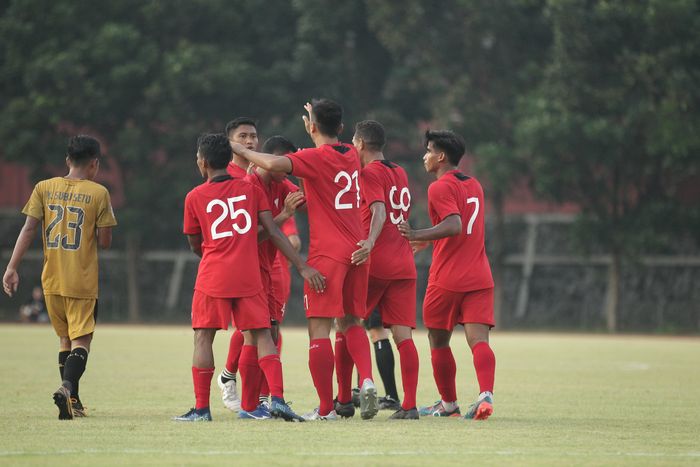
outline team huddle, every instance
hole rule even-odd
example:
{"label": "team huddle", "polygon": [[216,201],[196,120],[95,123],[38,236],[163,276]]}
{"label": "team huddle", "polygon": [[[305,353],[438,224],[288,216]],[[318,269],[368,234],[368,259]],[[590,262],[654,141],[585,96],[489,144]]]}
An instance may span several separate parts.
{"label": "team huddle", "polygon": [[[236,118],[222,133],[204,134],[197,142],[196,164],[205,182],[186,194],[183,229],[192,251],[201,257],[193,294],[191,316],[195,337],[192,370],[196,406],[174,421],[211,421],[210,390],[214,373],[213,340],[217,330],[234,326],[225,367],[216,379],[226,406],[245,419],[280,418],[289,421],[333,420],[355,416],[357,403],[362,420],[375,418],[381,404],[374,381],[369,340],[362,322],[377,313],[382,327],[390,330],[399,354],[404,396],[389,419],[417,419],[421,416],[456,417],[462,415],[457,402],[455,360],[449,344],[454,328],[461,323],[471,350],[480,393],[463,418],[482,420],[492,415],[495,358],[488,342],[493,320],[493,282],[484,244],[484,197],[480,183],[456,168],[466,149],[462,138],[450,131],[426,131],[425,169],[437,178],[428,189],[428,208],[433,227],[414,230],[409,223],[411,195],[405,170],[384,158],[385,130],[379,122],[368,120],[356,123],[352,144],[341,144],[342,106],[323,98],[305,105],[304,126],[316,147],[299,150],[282,136],[271,137],[257,153],[257,129],[254,120]],[[68,175],[39,182],[22,213],[28,215],[3,278],[4,291],[12,296],[19,284],[17,269],[37,229],[42,225],[45,259],[42,279],[49,315],[60,340],[59,365],[62,383],[53,395],[61,420],[87,415],[77,391],[86,363],[97,310],[97,247],[110,247],[112,226],[116,225],[107,190],[92,181],[99,167],[100,143],[87,136],[72,137],[67,152]],[[288,260],[305,280],[303,301],[309,330],[309,369],[318,397],[318,406],[305,415],[296,414],[285,401],[281,359],[282,339],[280,328],[289,294]],[[411,333],[416,326],[416,270],[413,254],[433,244],[433,253],[423,308],[423,322],[428,330],[433,374],[441,400],[419,409],[416,399],[419,359]],[[310,238],[307,260],[300,258],[294,215],[298,210],[307,212]],[[358,388],[353,390],[353,370],[357,368]],[[291,174],[301,182],[299,188],[286,177]],[[237,373],[240,377],[241,395],[237,394]],[[335,329],[335,343],[331,343],[331,330]]]}

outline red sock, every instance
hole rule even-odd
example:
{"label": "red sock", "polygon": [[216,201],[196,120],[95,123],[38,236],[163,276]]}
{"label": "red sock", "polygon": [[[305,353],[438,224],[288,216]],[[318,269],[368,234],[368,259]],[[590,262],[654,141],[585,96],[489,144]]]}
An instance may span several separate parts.
{"label": "red sock", "polygon": [[232,374],[237,373],[239,365],[239,361],[241,352],[243,346],[244,338],[242,332],[236,329],[231,336],[230,341],[228,354],[226,364],[226,370]]}
{"label": "red sock", "polygon": [[351,356],[354,363],[357,367],[360,379],[360,385],[367,378],[373,381],[372,372],[372,366],[369,340],[365,330],[362,326],[356,325],[346,329],[344,334],[346,343],[347,350]]}
{"label": "red sock", "polygon": [[482,341],[477,343],[472,349],[474,367],[475,367],[478,383],[479,381],[480,392],[493,392],[495,375],[495,368],[496,362],[494,353],[487,342]]}
{"label": "red sock", "polygon": [[262,374],[259,366],[256,346],[250,345],[243,345],[241,352],[239,366],[242,387],[241,394],[241,408],[246,411],[251,411],[255,410],[258,404],[259,389],[261,382]]}
{"label": "red sock", "polygon": [[[261,380],[260,391],[260,397],[266,397],[270,395],[270,391],[269,387],[268,382],[264,374]],[[276,344],[277,351],[279,356],[281,357],[282,341],[282,335],[278,332],[278,340]]]}
{"label": "red sock", "polygon": [[354,366],[353,360],[347,348],[345,335],[340,332],[336,332],[335,347],[335,358],[336,374],[338,386],[338,393],[337,398],[339,402],[344,403],[352,402],[352,377]]}
{"label": "red sock", "polygon": [[192,366],[192,375],[196,402],[195,407],[196,409],[209,408],[210,389],[212,377],[214,372],[214,368],[199,368]]}
{"label": "red sock", "polygon": [[439,392],[443,401],[448,402],[455,402],[457,398],[456,395],[456,385],[455,381],[456,375],[456,363],[450,347],[444,347],[431,350],[431,358],[434,378]]}
{"label": "red sock", "polygon": [[258,364],[264,375],[264,378],[269,386],[269,391],[271,396],[283,399],[283,374],[282,367],[279,355],[275,354],[271,354],[259,359]]}
{"label": "red sock", "polygon": [[419,360],[417,351],[413,339],[406,339],[397,345],[400,356],[400,364],[404,394],[402,405],[403,410],[408,410],[416,407],[416,394],[418,381],[419,367]]}
{"label": "red sock", "polygon": [[309,367],[313,381],[319,397],[319,411],[321,415],[327,415],[330,411],[334,410],[333,401],[333,382],[334,358],[331,343],[328,337],[323,339],[313,339],[310,341],[309,354]]}

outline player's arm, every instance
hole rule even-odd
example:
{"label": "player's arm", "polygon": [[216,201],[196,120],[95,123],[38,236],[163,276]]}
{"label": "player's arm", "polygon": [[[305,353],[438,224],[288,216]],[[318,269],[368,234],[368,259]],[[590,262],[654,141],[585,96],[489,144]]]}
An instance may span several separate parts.
{"label": "player's arm", "polygon": [[[293,217],[298,207],[306,202],[303,193],[297,191],[289,193],[285,199],[284,208],[278,215],[274,217],[274,223],[281,228],[286,221]],[[258,225],[258,243],[262,242],[268,239],[269,235],[262,225]]]}
{"label": "player's arm", "polygon": [[386,212],[386,208],[383,202],[378,201],[371,204],[369,208],[372,214],[368,236],[366,240],[360,240],[357,244],[360,248],[352,253],[351,260],[352,264],[357,265],[363,264],[369,259],[371,251],[377,239],[381,232],[387,217]]}
{"label": "player's arm", "polygon": [[460,214],[452,214],[445,217],[440,223],[430,228],[413,230],[407,222],[403,222],[397,226],[402,236],[413,242],[420,242],[431,241],[459,235],[462,231],[462,226]]}
{"label": "player's arm", "polygon": [[297,269],[302,277],[319,293],[325,289],[325,278],[316,270],[307,265],[302,259],[286,237],[275,223],[269,211],[259,211],[259,221],[268,233],[271,241]]}
{"label": "player's arm", "polygon": [[196,234],[192,235],[188,234],[187,238],[191,251],[201,258],[202,256],[202,234]]}
{"label": "player's arm", "polygon": [[6,294],[12,297],[18,288],[19,282],[19,276],[17,270],[24,255],[31,245],[41,222],[40,220],[31,216],[27,216],[25,223],[19,234],[10,260],[3,277],[3,288]]}
{"label": "player's arm", "polygon": [[297,252],[301,251],[301,240],[298,234],[292,234],[287,236],[287,238]]}
{"label": "player's arm", "polygon": [[290,159],[284,156],[278,156],[271,154],[257,152],[249,149],[239,143],[231,143],[233,152],[260,167],[267,170],[280,172],[291,173],[292,169],[292,163]]}
{"label": "player's arm", "polygon": [[112,242],[112,227],[100,227],[96,229],[98,245],[100,249],[110,249]]}

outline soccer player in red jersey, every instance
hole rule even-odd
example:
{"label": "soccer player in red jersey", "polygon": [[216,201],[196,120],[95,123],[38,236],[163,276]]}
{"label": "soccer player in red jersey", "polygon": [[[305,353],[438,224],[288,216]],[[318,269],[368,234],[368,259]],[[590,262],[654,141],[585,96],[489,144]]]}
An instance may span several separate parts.
{"label": "soccer player in red jersey", "polygon": [[[224,406],[233,411],[237,412],[240,408],[241,402],[236,389],[236,373],[238,372],[240,355],[244,344],[244,337],[240,330],[236,329],[231,335],[226,363],[225,367],[217,378],[217,384],[221,391]],[[256,120],[249,117],[237,117],[226,124],[225,133],[231,143],[236,142],[242,144],[251,149],[257,150],[259,140]],[[249,162],[243,158],[234,154],[232,160],[227,167],[227,171],[232,177],[244,178],[248,175]]]}
{"label": "soccer player in red jersey", "polygon": [[[404,395],[403,404],[389,419],[419,419],[416,404],[416,394],[419,365],[418,354],[412,338],[412,331],[416,326],[416,270],[412,250],[408,240],[403,238],[396,226],[408,220],[411,199],[406,172],[398,165],[385,159],[382,151],[386,141],[384,127],[376,121],[368,120],[356,124],[353,142],[359,153],[363,167],[361,174],[362,188],[362,214],[364,227],[368,230],[367,240],[363,242],[362,247],[353,254],[353,263],[360,264],[371,258],[365,319],[369,318],[374,309],[378,306],[383,327],[390,328],[399,353]],[[352,375],[352,361],[349,367],[338,365],[337,370],[340,391],[346,390]],[[348,400],[350,393],[339,393],[338,401]],[[336,360],[338,360],[339,346],[336,342]]]}
{"label": "soccer player in red jersey", "polygon": [[[257,364],[256,351],[249,332],[244,332],[244,344],[242,348],[239,367],[243,383],[241,407],[238,418],[268,418],[268,402],[269,388],[267,380],[261,377],[260,370]],[[279,228],[291,217],[292,218],[297,207],[304,202],[303,194],[298,192],[298,187],[286,179],[286,173],[269,171],[256,166],[244,179],[260,188],[267,197],[274,221]],[[266,292],[270,316],[271,332],[279,354],[281,351],[281,336],[279,332],[279,324],[282,319],[283,305],[279,300],[272,278],[272,268],[278,249],[268,238],[258,242],[258,251],[260,262],[260,271],[263,287]],[[284,149],[292,143],[280,136],[276,136],[267,141],[263,147],[272,153],[278,152],[287,153]],[[283,144],[281,152],[278,143],[281,139]],[[253,384],[246,384],[247,380]]]}
{"label": "soccer player in red jersey", "polygon": [[469,419],[487,419],[493,412],[493,391],[495,371],[495,356],[489,345],[489,331],[494,326],[493,303],[493,281],[484,243],[484,197],[482,187],[476,179],[462,173],[457,166],[465,151],[465,146],[461,137],[451,131],[426,131],[427,151],[423,158],[426,171],[435,175],[437,180],[431,184],[428,190],[429,214],[434,227],[413,231],[406,222],[399,225],[402,235],[411,241],[415,250],[424,249],[431,241],[434,247],[423,309],[424,322],[429,331],[433,373],[441,399],[432,406],[421,408],[420,415],[447,416],[460,416],[455,385],[456,365],[449,343],[456,324],[463,324],[467,342],[472,352],[480,393],[478,398],[465,415]]}
{"label": "soccer player in red jersey", "polygon": [[192,304],[192,325],[195,335],[192,373],[195,391],[196,405],[187,413],[174,419],[180,421],[210,421],[209,396],[214,364],[212,345],[217,329],[227,329],[232,317],[238,329],[250,331],[258,356],[258,363],[270,386],[272,397],[270,412],[273,417],[303,421],[284,401],[282,367],[270,330],[270,317],[259,273],[250,275],[250,267],[259,268],[257,247],[258,224],[262,225],[273,243],[283,251],[313,288],[320,291],[326,286],[320,273],[304,263],[273,221],[266,197],[258,187],[239,178],[231,177],[226,170],[232,155],[228,140],[224,134],[206,134],[198,140],[197,162],[200,172],[208,181],[194,189],[185,198],[184,230],[192,251],[202,258],[199,266]]}
{"label": "soccer player in red jersey", "polygon": [[367,239],[361,222],[359,177],[361,168],[360,161],[354,146],[338,142],[338,136],[342,130],[342,107],[333,101],[323,99],[304,106],[309,116],[303,115],[305,128],[317,147],[282,156],[254,152],[239,144],[233,144],[234,152],[264,169],[290,173],[303,179],[308,212],[310,233],[309,263],[327,278],[327,288],[322,294],[306,286],[304,298],[310,338],[309,367],[320,401],[319,407],[307,416],[308,420],[330,420],[337,419],[333,398],[333,382],[334,356],[330,336],[333,320],[337,318],[338,329],[344,336],[347,350],[358,369],[362,382],[360,402],[361,416],[365,419],[373,418],[378,411],[376,388],[373,381],[368,338],[358,319],[365,315],[368,273],[367,264],[354,265],[352,261],[353,254]]}

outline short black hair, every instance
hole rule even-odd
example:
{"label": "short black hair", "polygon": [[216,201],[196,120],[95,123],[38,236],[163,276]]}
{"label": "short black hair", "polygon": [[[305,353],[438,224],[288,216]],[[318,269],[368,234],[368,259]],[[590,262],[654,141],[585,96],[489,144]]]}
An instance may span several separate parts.
{"label": "short black hair", "polygon": [[312,111],[314,122],[318,128],[321,134],[331,137],[336,137],[340,134],[342,122],[343,110],[341,105],[329,99],[322,98],[324,99],[316,99],[312,100]]}
{"label": "short black hair", "polygon": [[275,154],[284,154],[293,153],[297,151],[296,147],[291,141],[284,137],[280,135],[276,135],[267,139],[264,143],[262,149],[262,153]]}
{"label": "short black hair", "polygon": [[249,117],[239,117],[228,122],[225,127],[225,135],[228,136],[231,132],[237,128],[242,125],[249,125],[255,127],[257,131],[258,122],[254,119]]}
{"label": "short black hair", "polygon": [[204,134],[199,137],[197,143],[197,151],[212,169],[225,169],[232,159],[232,150],[229,142],[227,136],[221,133],[214,134]]}
{"label": "short black hair", "polygon": [[371,149],[377,151],[381,151],[384,147],[386,143],[386,139],[384,127],[379,122],[372,120],[363,120],[365,121],[358,122],[355,127],[355,135],[363,140],[364,144],[366,145]]}
{"label": "short black hair", "polygon": [[101,153],[100,142],[96,139],[87,135],[78,135],[70,138],[68,142],[67,151],[67,156],[71,162],[77,165],[82,165],[93,159],[100,157]]}
{"label": "short black hair", "polygon": [[451,164],[455,166],[458,164],[464,154],[466,149],[464,140],[461,136],[454,132],[449,130],[427,130],[425,133],[425,145],[432,141],[435,148],[445,152]]}

